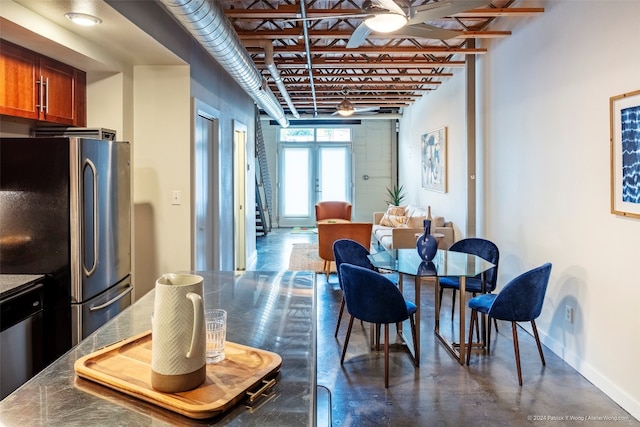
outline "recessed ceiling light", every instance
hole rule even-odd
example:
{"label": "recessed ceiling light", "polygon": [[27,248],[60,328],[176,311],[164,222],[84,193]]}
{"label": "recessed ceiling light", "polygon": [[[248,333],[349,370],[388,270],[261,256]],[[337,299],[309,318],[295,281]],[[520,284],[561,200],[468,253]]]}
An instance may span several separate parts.
{"label": "recessed ceiling light", "polygon": [[91,26],[96,25],[101,23],[102,21],[101,19],[94,16],[88,14],[78,13],[65,13],[65,17],[69,19],[76,24],[84,26]]}

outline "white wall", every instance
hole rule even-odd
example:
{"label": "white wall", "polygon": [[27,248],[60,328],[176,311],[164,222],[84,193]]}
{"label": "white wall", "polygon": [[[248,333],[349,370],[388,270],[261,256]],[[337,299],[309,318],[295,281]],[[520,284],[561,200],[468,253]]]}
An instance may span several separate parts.
{"label": "white wall", "polygon": [[[136,233],[135,237],[136,281],[136,296],[141,296],[154,287],[156,278],[163,273],[191,269],[191,156],[190,73],[189,66],[136,66],[134,72],[134,107],[135,127],[133,141],[133,156],[135,160],[133,176],[134,186],[133,200],[135,212]],[[172,194],[174,190],[181,191],[181,205],[172,205]]]}
{"label": "white wall", "polygon": [[[637,302],[640,297],[640,275],[635,268],[640,258],[640,221],[610,214],[609,97],[640,89],[640,57],[638,53],[640,1],[568,1],[520,2],[518,6],[545,6],[544,15],[523,20],[508,38],[484,43],[490,51],[478,61],[478,145],[482,152],[479,162],[481,226],[485,236],[497,243],[501,251],[499,288],[520,273],[548,261],[554,264],[542,314],[537,322],[543,343],[566,361],[635,417],[640,419],[640,387],[637,358],[639,350],[640,322],[637,312]],[[444,212],[457,222],[467,208],[457,167],[464,162],[463,105],[464,79],[459,74],[413,107],[401,123],[401,171],[404,183],[410,181],[416,164],[418,133],[445,125],[450,128],[450,193],[430,197],[436,213]],[[565,305],[574,307],[574,324],[564,320]]]}
{"label": "white wall", "polygon": [[[406,187],[407,195],[405,202],[423,207],[432,206],[432,216],[444,216],[445,220],[453,223],[457,240],[466,233],[465,226],[467,220],[466,195],[466,151],[465,78],[464,70],[456,70],[453,77],[440,86],[437,91],[426,94],[405,111],[400,123],[398,150],[399,166],[399,182]],[[444,127],[447,129],[447,192],[443,193],[422,188],[421,179],[421,138],[424,134]]]}

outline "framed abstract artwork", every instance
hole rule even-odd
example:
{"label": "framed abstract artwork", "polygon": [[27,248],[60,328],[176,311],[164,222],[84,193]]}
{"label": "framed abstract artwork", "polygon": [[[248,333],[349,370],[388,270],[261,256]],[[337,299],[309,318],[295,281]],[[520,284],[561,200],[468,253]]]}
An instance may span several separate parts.
{"label": "framed abstract artwork", "polygon": [[610,97],[610,120],[611,182],[611,213],[629,217],[640,218],[640,90]]}
{"label": "framed abstract artwork", "polygon": [[446,193],[447,189],[447,128],[445,127],[424,134],[421,138],[421,153],[422,187],[431,190]]}

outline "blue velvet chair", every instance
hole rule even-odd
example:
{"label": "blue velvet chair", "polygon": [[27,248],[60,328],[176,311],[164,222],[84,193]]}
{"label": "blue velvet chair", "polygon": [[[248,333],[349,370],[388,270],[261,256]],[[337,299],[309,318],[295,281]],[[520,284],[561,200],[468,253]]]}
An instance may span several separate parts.
{"label": "blue velvet chair", "polygon": [[[374,268],[369,261],[368,256],[370,254],[369,250],[359,243],[350,239],[339,239],[334,242],[333,247],[334,257],[336,264],[338,279],[341,290],[343,288],[340,270],[340,266],[344,263],[355,265],[373,270]],[[337,337],[338,332],[343,314],[345,305],[344,294],[343,295],[334,336]]]}
{"label": "blue velvet chair", "polygon": [[[536,325],[534,320],[540,315],[552,267],[552,263],[546,263],[541,266],[528,271],[513,279],[497,294],[487,294],[479,295],[471,299],[467,304],[472,309],[469,333],[469,342],[471,342],[474,324],[477,322],[478,312],[487,314],[490,318],[509,321],[512,323],[512,330],[519,386],[522,386],[522,380],[519,347],[516,322],[530,321],[542,363],[545,366],[545,361]],[[471,352],[467,352],[466,364],[469,365]]]}
{"label": "blue velvet chair", "polygon": [[383,275],[375,271],[351,264],[343,263],[340,267],[345,304],[350,317],[349,324],[341,357],[341,365],[343,364],[353,324],[355,318],[377,325],[384,324],[385,379],[385,388],[388,388],[389,366],[389,324],[402,322],[409,319],[410,323],[414,348],[416,348],[415,315],[417,308],[415,304],[405,300],[402,294],[395,284]]}
{"label": "blue velvet chair", "polygon": [[[456,242],[449,248],[449,251],[461,252],[476,255],[495,265],[496,266],[486,271],[485,275],[486,281],[484,290],[483,291],[482,279],[481,275],[471,278],[467,278],[465,287],[467,292],[471,292],[474,296],[479,293],[489,293],[496,289],[499,257],[499,251],[496,245],[492,242],[488,240],[480,238],[467,238]],[[440,293],[438,297],[442,303],[443,289],[452,289],[452,318],[453,318],[456,296],[456,291],[460,289],[458,277],[442,277],[440,280]]]}

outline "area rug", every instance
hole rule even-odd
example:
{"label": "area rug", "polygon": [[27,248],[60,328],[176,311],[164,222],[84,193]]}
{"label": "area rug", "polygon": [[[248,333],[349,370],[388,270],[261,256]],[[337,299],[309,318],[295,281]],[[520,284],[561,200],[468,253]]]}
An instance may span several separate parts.
{"label": "area rug", "polygon": [[[324,261],[318,256],[318,245],[315,243],[293,243],[293,245],[290,257],[288,270],[295,271],[312,271],[320,273],[323,273]],[[335,262],[331,262],[331,272],[336,274]]]}
{"label": "area rug", "polygon": [[317,233],[317,229],[316,228],[304,227],[294,227],[290,233],[291,234],[312,234]]}

